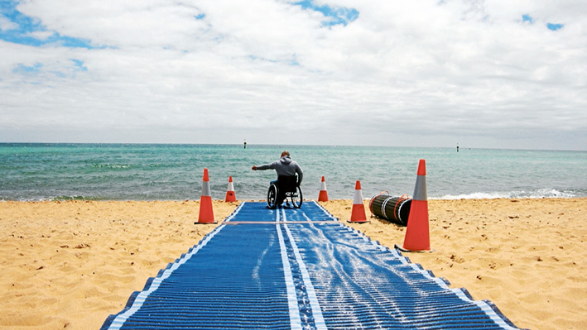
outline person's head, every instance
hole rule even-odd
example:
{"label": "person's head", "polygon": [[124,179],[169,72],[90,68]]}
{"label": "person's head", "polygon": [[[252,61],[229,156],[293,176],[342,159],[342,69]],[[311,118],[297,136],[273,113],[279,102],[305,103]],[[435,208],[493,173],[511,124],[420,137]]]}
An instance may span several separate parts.
{"label": "person's head", "polygon": [[283,157],[288,156],[289,158],[290,154],[288,151],[284,151],[281,153],[281,157]]}

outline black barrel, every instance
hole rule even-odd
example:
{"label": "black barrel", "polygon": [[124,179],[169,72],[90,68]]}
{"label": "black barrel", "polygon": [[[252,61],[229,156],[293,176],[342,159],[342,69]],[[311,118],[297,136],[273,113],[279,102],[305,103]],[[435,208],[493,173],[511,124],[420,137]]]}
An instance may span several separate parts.
{"label": "black barrel", "polygon": [[379,217],[390,221],[399,225],[407,226],[412,199],[408,198],[404,196],[400,197],[393,197],[386,194],[380,194],[371,198],[370,203],[370,207],[371,213]]}

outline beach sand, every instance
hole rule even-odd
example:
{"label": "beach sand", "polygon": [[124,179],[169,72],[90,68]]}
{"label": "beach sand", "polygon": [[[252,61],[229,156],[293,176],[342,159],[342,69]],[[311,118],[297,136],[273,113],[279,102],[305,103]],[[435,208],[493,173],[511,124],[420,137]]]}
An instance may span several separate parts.
{"label": "beach sand", "polygon": [[[199,208],[199,201],[111,202],[83,201],[62,202],[0,202],[0,325],[0,329],[99,329],[107,316],[121,311],[133,291],[142,290],[148,278],[156,276],[158,272],[186,252],[217,225],[196,225]],[[412,261],[449,280],[454,288],[466,288],[475,300],[490,300],[518,327],[536,329],[587,329],[587,285],[585,261],[587,253],[585,215],[587,208],[587,198],[557,199],[429,200],[431,253],[405,253]],[[349,224],[352,200],[335,200],[320,203],[340,220],[389,247],[403,243],[405,228],[376,218],[365,224]],[[213,201],[215,218],[221,220],[232,213],[237,204]],[[367,199],[365,205],[369,217]]]}

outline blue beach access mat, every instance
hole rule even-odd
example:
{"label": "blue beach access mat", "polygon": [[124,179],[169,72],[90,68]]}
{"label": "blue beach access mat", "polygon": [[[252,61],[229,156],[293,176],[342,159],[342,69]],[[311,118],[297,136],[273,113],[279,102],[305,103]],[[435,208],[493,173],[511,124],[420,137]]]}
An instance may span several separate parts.
{"label": "blue beach access mat", "polygon": [[315,202],[305,202],[300,209],[267,209],[262,202],[244,202],[219,226],[199,243],[153,278],[148,280],[143,290],[132,294],[125,308],[119,313],[108,317],[101,329],[517,329],[490,301],[474,301],[464,289],[450,289],[447,283],[402,256],[398,251],[384,247],[340,222]]}

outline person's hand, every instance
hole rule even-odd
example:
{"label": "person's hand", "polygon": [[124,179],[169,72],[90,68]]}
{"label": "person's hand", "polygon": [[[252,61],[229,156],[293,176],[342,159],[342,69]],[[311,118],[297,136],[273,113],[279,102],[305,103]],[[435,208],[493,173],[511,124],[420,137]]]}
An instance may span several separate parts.
{"label": "person's hand", "polygon": [[252,170],[256,171],[257,169],[257,167],[256,166],[252,166]]}

